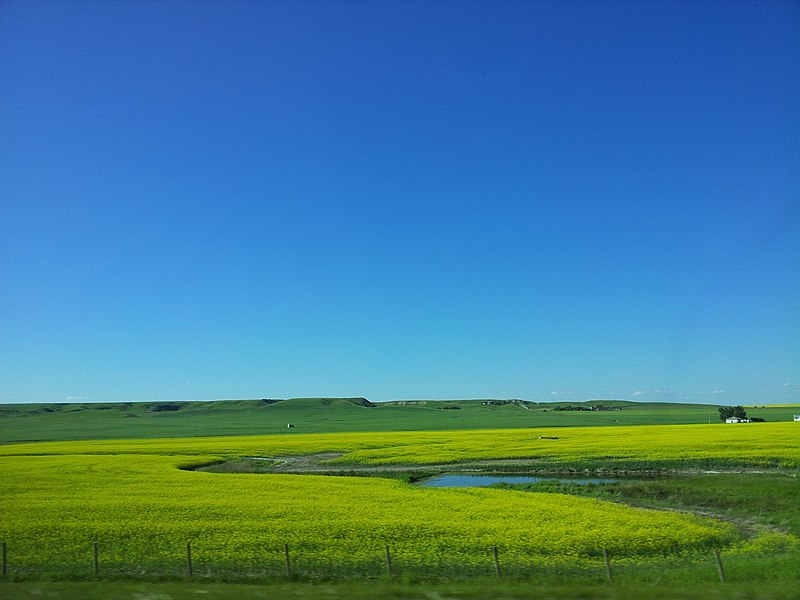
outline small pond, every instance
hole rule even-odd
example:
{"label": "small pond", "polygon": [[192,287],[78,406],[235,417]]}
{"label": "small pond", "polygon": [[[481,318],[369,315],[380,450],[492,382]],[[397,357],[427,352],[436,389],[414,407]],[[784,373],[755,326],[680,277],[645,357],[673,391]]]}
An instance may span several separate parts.
{"label": "small pond", "polygon": [[537,476],[500,475],[443,474],[420,481],[417,485],[429,487],[484,487],[499,483],[520,484],[548,481],[586,485],[590,484],[611,483],[617,483],[619,479],[593,478],[581,478]]}

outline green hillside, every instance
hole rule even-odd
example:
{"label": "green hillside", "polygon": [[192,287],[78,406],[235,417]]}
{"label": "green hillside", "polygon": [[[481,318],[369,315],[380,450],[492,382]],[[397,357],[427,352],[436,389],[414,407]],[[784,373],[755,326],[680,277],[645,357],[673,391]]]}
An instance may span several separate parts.
{"label": "green hillside", "polygon": [[[535,403],[518,400],[399,401],[373,404],[364,398],[296,398],[283,400],[264,399],[219,401],[45,404],[0,405],[0,443],[46,440],[97,439],[262,434],[278,434],[362,431],[455,430],[460,429],[568,426],[704,423],[719,421],[717,407],[710,405],[647,403],[601,400],[582,403]],[[760,408],[748,407],[748,415],[775,421],[791,420],[798,407],[773,406]]]}

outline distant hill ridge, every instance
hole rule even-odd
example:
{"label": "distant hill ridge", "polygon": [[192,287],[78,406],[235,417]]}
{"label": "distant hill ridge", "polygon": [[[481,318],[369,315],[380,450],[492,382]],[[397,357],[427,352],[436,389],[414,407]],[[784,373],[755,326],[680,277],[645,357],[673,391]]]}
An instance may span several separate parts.
{"label": "distant hill ridge", "polygon": [[[142,411],[151,413],[224,412],[270,408],[285,410],[292,409],[376,407],[440,407],[448,405],[474,406],[479,405],[533,407],[555,409],[559,406],[563,407],[588,408],[599,405],[618,408],[624,407],[667,406],[663,403],[648,403],[620,400],[599,400],[560,402],[539,402],[517,399],[497,399],[399,400],[373,402],[364,397],[297,397],[284,399],[194,400],[126,402],[29,403],[21,404],[0,404],[0,417],[93,411],[126,412],[137,413]],[[700,405],[682,404],[683,408],[706,406]]]}
{"label": "distant hill ridge", "polygon": [[301,406],[305,407],[324,406],[328,407],[335,406],[343,406],[352,405],[364,407],[373,407],[377,405],[362,397],[327,398],[322,397],[320,398],[293,398],[284,400],[280,403],[285,407],[290,406]]}

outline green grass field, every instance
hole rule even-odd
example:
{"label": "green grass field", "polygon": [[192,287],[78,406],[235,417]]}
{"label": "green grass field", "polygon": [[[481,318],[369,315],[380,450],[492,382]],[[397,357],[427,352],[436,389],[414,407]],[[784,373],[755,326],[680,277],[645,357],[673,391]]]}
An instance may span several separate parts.
{"label": "green grass field", "polygon": [[[746,407],[749,416],[765,418],[766,424],[728,425],[720,422],[715,406],[595,401],[622,410],[554,410],[567,404],[496,403],[478,400],[372,405],[357,399],[293,399],[184,403],[154,411],[152,403],[92,405],[5,405],[0,410],[0,450],[0,475],[5,485],[0,500],[0,537],[9,542],[10,574],[0,579],[0,598],[130,599],[247,598],[505,598],[736,599],[800,598],[800,485],[797,468],[800,424],[788,423],[798,406]],[[482,457],[559,464],[577,470],[600,464],[743,467],[750,472],[630,479],[608,485],[578,486],[547,483],[492,490],[428,490],[385,479],[181,471],[175,467],[225,456],[280,456],[338,450],[346,453],[340,460],[343,465],[453,463]],[[288,540],[300,561],[291,578],[283,576],[281,545]],[[185,577],[185,542],[192,540],[198,572]],[[728,583],[721,584],[710,550],[721,547]],[[611,547],[614,581],[607,582],[599,547]],[[488,548],[499,544],[504,577],[495,578]],[[382,553],[384,542],[396,553],[393,577],[386,576]],[[101,573],[92,574],[91,540],[100,540]],[[338,554],[329,548],[339,544],[345,549]]]}
{"label": "green grass field", "polygon": [[683,600],[699,598],[706,600],[797,600],[800,596],[799,590],[784,583],[741,583],[736,585],[710,584],[679,584],[671,586],[641,585],[541,585],[534,582],[508,582],[486,581],[463,583],[415,583],[378,580],[365,583],[325,583],[321,584],[273,582],[265,585],[185,582],[155,583],[129,582],[49,582],[0,584],[0,593],[5,600],[193,600],[206,598],[216,600],[305,600],[318,599],[341,600],[532,600],[536,599],[559,600],[591,599],[596,600]]}
{"label": "green grass field", "polygon": [[[315,398],[277,401],[243,400],[209,402],[0,405],[0,443],[49,440],[114,439],[227,435],[444,430],[574,426],[712,423],[719,423],[717,407],[709,405],[644,403],[617,401],[597,401],[585,403],[509,403],[501,405],[488,405],[481,400],[397,402],[364,406],[352,400]],[[764,418],[767,422],[790,421],[800,408],[789,406],[773,406],[760,408],[747,408],[749,416]],[[556,407],[591,407],[599,404],[622,409],[603,411],[557,411]],[[175,411],[152,411],[159,404],[172,404],[180,408]]]}

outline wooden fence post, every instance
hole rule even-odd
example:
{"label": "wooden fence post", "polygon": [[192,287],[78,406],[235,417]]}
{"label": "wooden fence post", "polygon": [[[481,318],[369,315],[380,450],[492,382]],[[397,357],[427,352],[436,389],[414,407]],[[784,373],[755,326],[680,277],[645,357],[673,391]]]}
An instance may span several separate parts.
{"label": "wooden fence post", "polygon": [[715,559],[720,580],[721,583],[726,583],[726,580],[723,565],[720,556],[719,551],[716,549],[713,551]]}
{"label": "wooden fence post", "polygon": [[95,574],[99,574],[99,570],[98,549],[98,545],[97,541],[93,541],[93,552],[94,568],[94,572]]}
{"label": "wooden fence post", "polygon": [[385,545],[385,558],[387,573],[390,578],[393,574],[392,569],[392,562],[390,549],[388,545]]}
{"label": "wooden fence post", "polygon": [[607,550],[604,546],[603,549],[603,555],[606,569],[606,573],[609,584],[613,582],[613,578],[611,568],[610,562]]}
{"label": "wooden fence post", "polygon": [[284,551],[285,567],[285,573],[287,577],[291,577],[291,567],[289,551],[289,546],[287,542],[283,546]]}
{"label": "wooden fence post", "polygon": [[187,541],[187,554],[188,574],[189,576],[193,576],[193,567],[191,547],[191,543]]}
{"label": "wooden fence post", "polygon": [[4,540],[2,543],[2,575],[5,576],[7,575],[7,548],[6,543]]}
{"label": "wooden fence post", "polygon": [[496,546],[493,546],[492,548],[494,563],[496,574],[496,575],[499,579],[501,576],[501,572],[498,554],[498,550]]}

